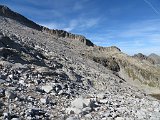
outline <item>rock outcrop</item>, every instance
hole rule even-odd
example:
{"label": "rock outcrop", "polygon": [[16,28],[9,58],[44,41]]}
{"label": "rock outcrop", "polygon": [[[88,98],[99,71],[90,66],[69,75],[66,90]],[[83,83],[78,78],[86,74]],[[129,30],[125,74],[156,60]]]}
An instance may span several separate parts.
{"label": "rock outcrop", "polygon": [[94,48],[101,52],[121,52],[121,51],[118,47],[114,46],[108,47],[103,47],[97,46]]}
{"label": "rock outcrop", "polygon": [[80,41],[81,42],[88,46],[92,46],[93,48],[94,45],[91,41],[85,38],[84,36],[80,35],[73,34],[63,30],[56,30],[52,29],[52,30],[45,27],[43,27],[42,31],[44,31],[53,35],[54,35],[58,37],[71,39]]}

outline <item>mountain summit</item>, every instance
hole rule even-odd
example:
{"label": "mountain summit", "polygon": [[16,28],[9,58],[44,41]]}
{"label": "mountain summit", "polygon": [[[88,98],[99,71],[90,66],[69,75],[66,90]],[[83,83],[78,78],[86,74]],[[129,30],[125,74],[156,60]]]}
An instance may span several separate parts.
{"label": "mountain summit", "polygon": [[96,46],[88,39],[81,35],[77,35],[61,30],[51,30],[35,23],[21,15],[11,10],[5,6],[0,6],[0,119],[15,120],[62,120],[104,120],[109,119],[118,120],[135,119],[140,120],[144,119],[147,120],[151,119],[153,120],[160,119],[159,111],[160,111],[159,91],[160,87],[160,67],[146,59],[146,56],[140,55],[132,56],[128,56],[115,46],[107,47]]}
{"label": "mountain summit", "polygon": [[15,12],[10,9],[6,6],[0,5],[0,16],[1,16],[5,17],[10,18],[17,21],[17,22],[21,22],[20,23],[25,25],[26,26],[39,30],[43,29],[41,28],[43,27],[26,18],[18,13]]}
{"label": "mountain summit", "polygon": [[156,54],[153,53],[148,56],[148,57],[152,59],[153,59],[156,64],[160,64],[160,56]]}

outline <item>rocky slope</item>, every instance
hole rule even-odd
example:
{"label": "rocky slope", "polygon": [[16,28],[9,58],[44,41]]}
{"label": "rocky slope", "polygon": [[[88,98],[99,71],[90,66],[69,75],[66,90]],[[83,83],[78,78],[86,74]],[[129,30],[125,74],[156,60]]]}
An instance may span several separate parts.
{"label": "rocky slope", "polygon": [[106,60],[112,62],[108,62],[108,64],[107,64],[111,70],[116,67],[115,71],[117,72],[118,76],[124,79],[130,83],[135,85],[139,87],[139,88],[143,88],[144,85],[144,89],[147,88],[147,92],[151,92],[151,93],[158,90],[159,92],[160,86],[160,67],[159,67],[155,65],[153,60],[149,58],[140,58],[136,56],[132,57],[125,54],[117,50],[118,51],[100,52],[102,53],[97,52],[97,54],[95,51],[91,54],[94,55],[96,58],[97,56],[102,57]]}
{"label": "rocky slope", "polygon": [[[110,47],[106,48],[95,46],[92,42],[87,43],[87,39],[84,37],[75,37],[76,35],[62,31],[55,33],[49,33],[55,30],[39,30],[35,27],[26,25],[29,21],[25,18],[27,23],[11,16],[16,13],[7,8],[2,5],[0,13],[0,89],[0,119],[25,120],[91,120],[104,120],[108,119],[119,120],[138,119],[153,120],[160,119],[160,102],[148,95],[143,91],[129,84],[126,79],[121,79],[118,74],[122,69],[123,62],[127,68],[131,64],[131,60],[135,60],[134,62],[138,62],[141,60],[136,60],[122,53],[117,47]],[[11,12],[9,16],[7,12]],[[18,17],[22,15],[17,14]],[[3,9],[6,9],[5,13]],[[73,37],[67,37],[69,36],[75,36]],[[61,32],[63,33],[61,37]]]}
{"label": "rocky slope", "polygon": [[[160,92],[160,67],[154,64],[156,62],[150,58],[142,54],[138,54],[134,56],[130,56],[125,54],[118,48],[113,46],[111,47],[101,47],[97,46],[91,47],[82,47],[85,48],[81,50],[79,46],[77,44],[76,47],[74,47],[78,49],[79,54],[81,54],[87,58],[88,58],[96,62],[101,64],[107,68],[113,71],[116,75],[125,80],[129,83],[138,87],[141,88],[145,89],[147,93],[155,93]],[[76,43],[72,44],[75,45]]]}
{"label": "rocky slope", "polygon": [[58,37],[67,38],[71,39],[78,40],[89,46],[93,46],[94,45],[91,41],[87,39],[83,36],[81,35],[77,35],[70,33],[67,32],[63,30],[56,30],[52,29],[52,30],[47,28],[43,26],[41,26],[28,19],[21,15],[13,11],[6,6],[0,5],[0,15],[5,17],[10,18],[14,20],[15,20],[23,25],[24,25],[37,30],[40,31],[44,31],[51,34],[56,35]]}
{"label": "rocky slope", "polygon": [[155,63],[156,64],[160,64],[160,56],[157,55],[153,53],[148,56],[148,57],[152,59]]}

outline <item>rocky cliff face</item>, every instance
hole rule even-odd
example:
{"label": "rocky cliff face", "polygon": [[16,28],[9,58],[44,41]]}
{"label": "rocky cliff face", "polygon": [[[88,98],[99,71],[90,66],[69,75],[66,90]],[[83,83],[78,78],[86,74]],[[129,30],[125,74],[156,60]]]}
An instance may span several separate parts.
{"label": "rocky cliff face", "polygon": [[44,31],[51,34],[56,36],[59,37],[71,39],[80,41],[81,42],[88,46],[92,46],[93,48],[94,45],[91,41],[85,38],[84,36],[80,35],[73,34],[63,30],[56,30],[52,29],[52,30],[45,27],[43,27],[42,31]]}
{"label": "rocky cliff face", "polygon": [[108,47],[104,47],[96,46],[94,49],[102,53],[109,52],[121,52],[121,51],[118,47],[114,46]]}

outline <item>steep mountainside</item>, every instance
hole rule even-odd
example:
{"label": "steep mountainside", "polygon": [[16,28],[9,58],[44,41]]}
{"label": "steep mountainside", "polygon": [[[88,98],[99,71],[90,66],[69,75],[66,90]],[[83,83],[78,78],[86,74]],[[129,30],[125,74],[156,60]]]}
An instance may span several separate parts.
{"label": "steep mountainside", "polygon": [[[140,82],[139,77],[143,81],[148,80],[149,82],[153,81],[157,83],[158,87],[159,79],[159,73],[157,73],[159,69],[146,60],[142,61],[129,56],[121,52],[120,49],[114,46],[110,47],[101,47],[94,45],[91,41],[80,35],[75,35],[62,30],[50,30],[47,28],[40,26],[17,13],[2,5],[0,8],[0,119],[17,120],[98,120],[104,120],[108,119],[117,120],[140,119],[151,120],[160,119],[160,102],[133,85],[129,84],[129,80],[125,76],[125,75]],[[156,74],[158,79],[154,81]],[[138,78],[133,76],[135,73]]]}
{"label": "steep mountainside", "polygon": [[79,50],[76,52],[96,62],[101,64],[107,68],[115,72],[113,73],[117,75],[121,78],[134,85],[138,87],[147,90],[145,91],[150,93],[155,92],[160,89],[160,67],[154,64],[154,60],[144,55],[140,54],[133,56],[129,56],[125,54],[118,48],[113,46],[111,47],[101,47],[93,45],[95,46],[93,47],[83,47],[83,49],[81,49],[81,46],[77,45],[76,45],[75,41],[70,42],[75,46],[76,50]]}
{"label": "steep mountainside", "polygon": [[0,5],[0,15],[5,17],[10,18],[14,20],[15,20],[23,25],[27,26],[34,29],[41,31],[44,31],[57,36],[58,37],[73,39],[78,40],[89,46],[93,46],[93,43],[89,40],[84,37],[84,36],[72,34],[73,33],[69,33],[63,30],[55,30],[53,29],[51,30],[45,27],[39,25],[30,20],[19,14],[15,12],[14,12],[11,10],[6,6]]}
{"label": "steep mountainside", "polygon": [[[106,50],[108,51],[103,50],[105,51],[94,50],[91,55],[92,56],[97,58],[97,57],[105,59],[107,62],[107,66],[112,69],[116,71],[119,76],[132,84],[133,84],[142,88],[141,86],[145,85],[147,88],[150,87],[152,89],[160,88],[160,68],[154,65],[152,61],[153,60],[143,59],[143,60],[138,58],[132,57],[129,56],[123,53],[118,50],[113,51],[113,50],[110,51]],[[108,62],[108,61],[112,61],[110,62]],[[150,89],[149,91],[151,92]],[[116,70],[115,68],[116,66]]]}

